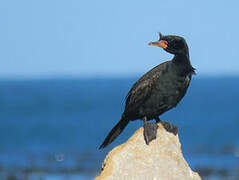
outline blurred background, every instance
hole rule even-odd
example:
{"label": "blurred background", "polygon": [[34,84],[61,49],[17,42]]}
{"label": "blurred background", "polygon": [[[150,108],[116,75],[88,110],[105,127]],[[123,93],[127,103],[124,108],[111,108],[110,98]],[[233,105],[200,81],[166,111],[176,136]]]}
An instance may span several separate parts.
{"label": "blurred background", "polygon": [[197,69],[197,75],[193,77],[188,93],[178,107],[163,115],[162,120],[171,122],[179,127],[179,134],[185,158],[194,171],[198,171],[204,180],[239,180],[239,113],[238,108],[239,72],[238,37],[239,27],[238,23],[239,14],[238,9],[239,1],[163,1],[159,0],[143,1],[129,1],[91,0],[87,1],[75,0],[43,0],[39,1],[23,0],[13,0],[9,1],[0,1],[0,20],[1,24],[0,33],[0,132],[0,179],[15,180],[71,180],[92,179],[99,174],[103,160],[108,151],[127,140],[137,128],[143,126],[141,121],[132,122],[113,144],[104,150],[97,149],[109,131],[119,119],[124,108],[124,99],[129,89],[138,78],[153,67],[173,57],[159,48],[147,46],[148,42],[158,39],[158,32],[183,36],[187,41],[190,51],[191,64]]}

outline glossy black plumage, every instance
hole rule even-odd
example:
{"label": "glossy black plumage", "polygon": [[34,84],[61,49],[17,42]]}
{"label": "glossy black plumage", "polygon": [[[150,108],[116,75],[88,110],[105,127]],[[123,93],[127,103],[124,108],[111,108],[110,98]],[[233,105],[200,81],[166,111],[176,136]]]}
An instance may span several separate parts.
{"label": "glossy black plumage", "polygon": [[125,109],[122,115],[121,119],[108,135],[100,147],[100,148],[104,148],[109,144],[120,134],[130,121],[133,121],[139,119],[149,120],[154,119],[159,120],[158,116],[169,110],[177,105],[184,96],[190,83],[192,74],[194,74],[194,69],[191,65],[189,57],[188,47],[185,40],[181,37],[177,36],[162,36],[160,33],[160,40],[149,44],[158,46],[158,44],[161,40],[166,41],[167,45],[161,46],[168,52],[174,54],[174,58],[170,61],[165,62],[155,67],[148,72],[144,75],[133,85],[128,94],[126,100]]}

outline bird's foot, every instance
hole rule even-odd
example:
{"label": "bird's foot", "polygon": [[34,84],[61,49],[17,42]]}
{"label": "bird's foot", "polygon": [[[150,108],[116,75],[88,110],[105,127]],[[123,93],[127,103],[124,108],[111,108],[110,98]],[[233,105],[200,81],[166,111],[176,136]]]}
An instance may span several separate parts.
{"label": "bird's foot", "polygon": [[173,125],[173,124],[166,122],[161,121],[160,123],[163,125],[165,130],[169,132],[174,134],[175,135],[179,134],[178,133],[178,127]]}
{"label": "bird's foot", "polygon": [[146,122],[144,124],[144,138],[147,145],[149,145],[149,144],[152,140],[156,139],[157,132],[158,126],[156,123],[152,123]]}

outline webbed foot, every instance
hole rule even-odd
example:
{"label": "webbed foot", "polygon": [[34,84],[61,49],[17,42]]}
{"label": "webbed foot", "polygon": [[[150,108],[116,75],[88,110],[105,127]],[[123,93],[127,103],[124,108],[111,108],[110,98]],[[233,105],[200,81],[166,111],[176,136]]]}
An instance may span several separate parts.
{"label": "webbed foot", "polygon": [[156,139],[157,132],[158,126],[156,123],[150,123],[146,121],[148,120],[144,120],[144,138],[147,145],[149,145],[149,144],[152,140]]}
{"label": "webbed foot", "polygon": [[173,124],[166,122],[161,121],[161,123],[164,127],[165,130],[169,132],[174,134],[175,135],[179,134],[178,133],[178,127],[173,125]]}

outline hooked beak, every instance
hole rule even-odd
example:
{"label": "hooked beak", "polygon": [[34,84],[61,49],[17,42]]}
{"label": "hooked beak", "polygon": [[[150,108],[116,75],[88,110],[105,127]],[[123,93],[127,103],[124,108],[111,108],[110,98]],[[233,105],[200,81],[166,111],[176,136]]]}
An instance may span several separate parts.
{"label": "hooked beak", "polygon": [[155,42],[150,42],[149,45],[157,46],[162,48],[165,49],[169,46],[168,45],[167,46],[168,42],[164,40],[160,40]]}

